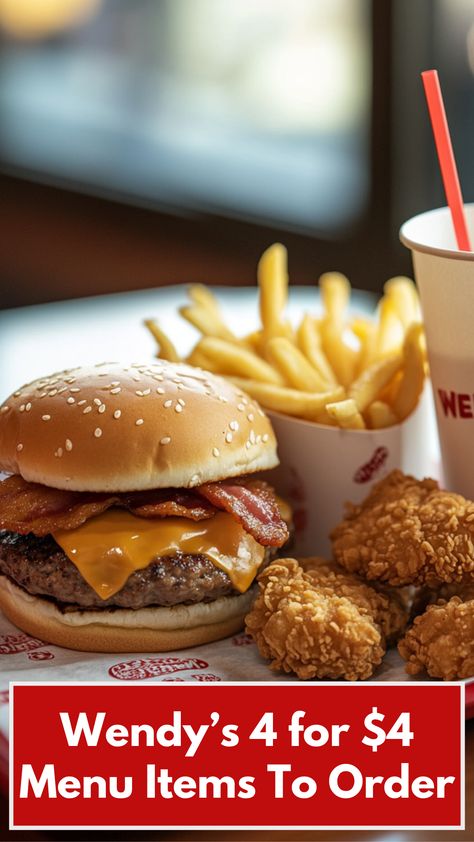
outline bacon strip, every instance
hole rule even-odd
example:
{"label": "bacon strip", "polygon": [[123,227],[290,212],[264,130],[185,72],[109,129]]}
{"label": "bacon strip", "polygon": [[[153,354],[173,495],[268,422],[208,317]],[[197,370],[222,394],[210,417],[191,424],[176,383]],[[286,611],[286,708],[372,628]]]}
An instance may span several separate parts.
{"label": "bacon strip", "polygon": [[57,529],[74,529],[90,518],[101,513],[121,499],[116,495],[59,490],[38,484],[26,482],[21,476],[15,475],[0,482],[0,529],[4,529],[22,534],[33,533],[38,536],[43,536]]}
{"label": "bacon strip", "polygon": [[38,484],[26,482],[22,477],[16,475],[8,478],[0,483],[0,529],[4,529],[22,534],[33,533],[38,536],[43,536],[60,529],[70,530],[76,528],[92,517],[102,513],[112,506],[128,508],[135,515],[147,518],[154,517],[181,516],[197,521],[214,516],[215,508],[209,502],[191,491],[171,489],[131,493],[126,495],[69,491],[56,489]]}
{"label": "bacon strip", "polygon": [[162,489],[124,494],[93,493],[61,490],[26,481],[16,474],[0,482],[0,528],[22,534],[33,533],[37,536],[43,536],[60,529],[72,530],[78,527],[91,517],[101,514],[112,506],[127,508],[137,516],[147,518],[179,516],[197,521],[211,517],[219,510],[227,511],[263,546],[280,546],[288,539],[288,529],[281,517],[271,488],[264,482],[236,480],[226,482],[208,483],[195,489]]}
{"label": "bacon strip", "polygon": [[260,481],[252,481],[241,484],[237,479],[205,484],[199,487],[199,493],[204,496],[215,506],[228,512],[263,546],[282,546],[289,537],[288,529],[280,514],[277,504],[270,486]]}

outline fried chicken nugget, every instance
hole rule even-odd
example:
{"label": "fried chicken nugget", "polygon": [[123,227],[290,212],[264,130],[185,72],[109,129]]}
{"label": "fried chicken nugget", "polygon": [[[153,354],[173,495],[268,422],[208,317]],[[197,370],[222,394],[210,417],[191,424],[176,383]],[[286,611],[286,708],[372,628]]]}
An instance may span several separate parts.
{"label": "fried chicken nugget", "polygon": [[331,533],[334,558],[349,571],[356,572],[371,580],[377,580],[397,586],[412,584],[435,588],[443,583],[460,583],[474,580],[474,504],[457,494],[440,490],[436,481],[431,479],[417,480],[396,470],[375,486],[361,505],[348,505],[345,518]]}
{"label": "fried chicken nugget", "polygon": [[381,661],[386,649],[386,636],[395,637],[404,629],[407,613],[401,601],[390,595],[379,593],[356,577],[321,559],[306,559],[299,563],[294,559],[280,559],[271,563],[258,577],[260,592],[246,620],[247,632],[253,636],[263,657],[273,660],[270,666],[274,671],[294,672],[301,679],[322,678],[355,680],[369,678]]}
{"label": "fried chicken nugget", "polygon": [[441,600],[429,606],[424,613],[415,618],[414,623],[398,646],[400,654],[407,662],[405,671],[412,676],[424,670],[432,677],[448,680],[463,679],[474,675],[474,597],[474,587],[464,593],[472,598],[465,599],[461,596],[453,596],[449,601]]}

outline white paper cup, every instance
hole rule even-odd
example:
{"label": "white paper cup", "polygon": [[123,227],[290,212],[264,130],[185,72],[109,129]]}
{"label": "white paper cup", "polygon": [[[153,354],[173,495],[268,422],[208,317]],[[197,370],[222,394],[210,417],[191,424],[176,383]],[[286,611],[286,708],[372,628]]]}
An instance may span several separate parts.
{"label": "white paper cup", "polygon": [[294,552],[301,555],[330,555],[329,533],[343,517],[344,504],[348,501],[356,503],[364,499],[371,487],[393,469],[399,468],[418,477],[433,475],[432,450],[430,431],[434,426],[431,393],[426,387],[419,405],[413,414],[401,424],[381,430],[344,430],[296,419],[268,411],[277,437],[280,466],[271,472],[271,482],[293,506],[296,531]]}
{"label": "white paper cup", "polygon": [[[400,239],[412,252],[415,276],[420,293],[425,328],[443,465],[443,477],[446,487],[474,499],[474,253],[458,251],[449,208],[441,208],[424,213],[409,220],[401,228]],[[466,212],[471,241],[474,242],[474,205],[466,205]]]}

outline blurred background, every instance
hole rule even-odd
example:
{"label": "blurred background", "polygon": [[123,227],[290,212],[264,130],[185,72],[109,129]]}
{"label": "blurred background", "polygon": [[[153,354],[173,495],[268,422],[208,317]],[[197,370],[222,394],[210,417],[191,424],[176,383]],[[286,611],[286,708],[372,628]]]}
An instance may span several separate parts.
{"label": "blurred background", "polygon": [[109,292],[196,281],[237,285],[254,283],[257,257],[275,239],[288,245],[292,282],[312,284],[323,270],[342,269],[359,289],[378,290],[390,275],[411,271],[409,256],[398,242],[398,228],[405,217],[445,203],[419,76],[421,69],[438,67],[466,200],[473,199],[474,81],[474,3],[469,0],[238,0],[7,0],[0,0],[0,186],[2,210],[0,257],[1,307],[6,307]]}

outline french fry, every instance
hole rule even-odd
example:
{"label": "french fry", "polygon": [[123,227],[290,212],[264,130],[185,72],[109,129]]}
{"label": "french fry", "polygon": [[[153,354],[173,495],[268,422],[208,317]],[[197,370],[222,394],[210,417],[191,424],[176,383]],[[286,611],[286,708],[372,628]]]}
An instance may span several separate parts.
{"label": "french fry", "polygon": [[266,343],[266,357],[280,373],[289,386],[307,392],[319,392],[328,390],[328,383],[321,377],[299,349],[297,348],[285,337],[275,337]]}
{"label": "french fry", "polygon": [[232,382],[259,402],[263,407],[289,415],[303,418],[309,420],[314,420],[324,409],[328,402],[340,400],[344,395],[343,389],[339,387],[324,393],[315,393],[305,392],[245,378],[231,377]]}
{"label": "french fry", "polygon": [[390,278],[384,285],[384,291],[387,298],[393,302],[397,314],[405,330],[413,321],[419,321],[420,317],[420,308],[417,290],[413,281],[407,277],[401,276]]}
{"label": "french fry", "polygon": [[155,320],[148,319],[143,322],[154,338],[158,345],[157,357],[173,362],[180,362],[182,358],[181,358],[172,342],[164,331],[159,326]]}
{"label": "french fry", "polygon": [[284,385],[284,381],[280,374],[268,363],[251,350],[219,338],[207,336],[198,343],[197,348],[217,366],[219,371],[225,374],[247,377],[251,379],[277,385]]}
{"label": "french fry", "polygon": [[241,340],[237,338],[231,330],[224,323],[219,313],[200,305],[192,305],[190,306],[184,306],[179,309],[180,314],[195,327],[205,336],[215,337],[236,343],[241,345]]}
{"label": "french fry", "polygon": [[400,421],[406,418],[416,407],[423,389],[425,376],[425,359],[422,345],[423,329],[421,323],[414,323],[408,328],[403,349],[404,367],[398,390],[393,402],[393,410]]}
{"label": "french fry", "polygon": [[219,367],[196,346],[188,356],[185,361],[186,363],[214,373],[219,373]]}
{"label": "french fry", "polygon": [[398,419],[389,405],[382,401],[374,401],[367,409],[366,414],[370,427],[374,429],[380,429],[392,426],[398,423]]}
{"label": "french fry", "polygon": [[356,368],[356,372],[358,376],[374,361],[376,344],[377,330],[377,325],[373,322],[367,319],[355,319],[350,326],[353,332],[360,342],[360,346]]}
{"label": "french fry", "polygon": [[257,273],[260,294],[259,298],[260,316],[264,335],[266,339],[278,336],[286,336],[291,335],[291,330],[284,320],[283,315],[287,304],[288,292],[287,250],[283,245],[275,243],[263,253],[258,264]]}
{"label": "french fry", "polygon": [[379,321],[376,339],[375,354],[375,358],[378,359],[399,349],[403,342],[404,331],[402,323],[396,310],[393,300],[389,297],[384,296],[380,301],[379,310]]}
{"label": "french fry", "polygon": [[336,421],[338,426],[344,429],[365,429],[365,423],[363,418],[358,409],[356,402],[352,399],[346,399],[335,402],[326,404],[326,408],[328,415]]}
{"label": "french fry", "polygon": [[346,344],[339,329],[331,324],[323,324],[321,328],[322,334],[323,349],[338,382],[347,389],[354,380],[358,358],[358,352]]}
{"label": "french fry", "polygon": [[219,304],[216,298],[209,288],[203,284],[191,284],[187,291],[191,301],[199,307],[203,307],[217,314],[221,317]]}
{"label": "french fry", "polygon": [[348,397],[354,400],[360,412],[364,412],[365,409],[376,400],[383,388],[387,386],[400,369],[403,363],[403,358],[401,352],[397,352],[378,361],[369,366],[352,384],[348,391]]}
{"label": "french fry", "polygon": [[297,332],[297,338],[298,346],[320,377],[329,384],[336,385],[337,381],[334,373],[321,347],[321,337],[316,323],[313,317],[308,313],[304,315]]}
{"label": "french fry", "polygon": [[319,284],[323,304],[326,316],[325,321],[342,329],[346,312],[350,299],[351,288],[348,280],[343,274],[336,272],[323,273],[319,280]]}

